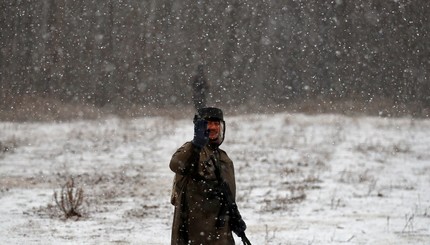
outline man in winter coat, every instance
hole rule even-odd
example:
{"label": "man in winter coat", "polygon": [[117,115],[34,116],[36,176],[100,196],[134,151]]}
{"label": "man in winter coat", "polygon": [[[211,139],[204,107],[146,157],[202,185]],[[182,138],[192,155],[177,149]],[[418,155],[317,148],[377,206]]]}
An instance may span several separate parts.
{"label": "man in winter coat", "polygon": [[210,107],[199,109],[194,121],[194,137],[192,141],[186,143],[176,151],[172,157],[170,164],[170,168],[175,174],[174,183],[171,202],[175,207],[171,241],[172,245],[198,244],[209,245],[230,245],[234,244],[231,228],[229,224],[229,214],[223,206],[220,196],[219,183],[219,175],[226,182],[234,200],[236,191],[234,169],[233,163],[226,153],[226,152],[218,148],[224,140],[225,126],[223,118],[223,112],[217,108]]}

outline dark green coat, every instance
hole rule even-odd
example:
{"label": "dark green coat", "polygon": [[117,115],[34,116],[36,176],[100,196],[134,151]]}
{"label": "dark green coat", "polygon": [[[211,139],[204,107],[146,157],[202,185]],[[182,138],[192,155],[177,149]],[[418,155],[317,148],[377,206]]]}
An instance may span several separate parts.
{"label": "dark green coat", "polygon": [[[231,230],[228,224],[229,216],[222,211],[220,199],[215,195],[218,182],[216,177],[214,164],[218,164],[221,176],[229,186],[234,198],[236,191],[234,171],[234,167],[232,162],[225,152],[217,147],[205,146],[199,153],[195,148],[191,142],[187,142],[173,154],[170,164],[170,168],[175,174],[171,202],[175,207],[171,241],[172,245],[200,244],[207,245],[233,245],[234,241]],[[224,226],[219,227],[217,221],[221,216],[225,221]],[[211,155],[215,156],[216,162],[209,160]]]}

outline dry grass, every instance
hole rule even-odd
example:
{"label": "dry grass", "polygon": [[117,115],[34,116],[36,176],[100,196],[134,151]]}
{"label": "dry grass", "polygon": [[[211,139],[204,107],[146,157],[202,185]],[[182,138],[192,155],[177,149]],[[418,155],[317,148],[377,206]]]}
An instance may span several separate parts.
{"label": "dry grass", "polygon": [[14,150],[18,145],[18,144],[17,140],[13,138],[13,139],[8,140],[4,141],[0,141],[0,156],[9,152],[13,152]]}
{"label": "dry grass", "polygon": [[26,95],[15,98],[10,102],[9,106],[0,108],[0,121],[10,121],[14,122],[33,121],[66,121],[76,119],[95,119],[100,118],[103,113],[99,108],[87,105],[75,103],[64,103],[58,100],[37,96]]}
{"label": "dry grass", "polygon": [[[194,108],[190,105],[145,105],[132,103],[128,101],[118,102],[113,102],[102,107],[95,106],[90,103],[87,104],[74,102],[70,103],[65,103],[60,100],[36,95],[22,95],[8,99],[8,105],[4,104],[0,106],[0,121],[12,121],[16,122],[29,121],[67,121],[77,119],[97,119],[113,115],[125,118],[130,118],[146,116],[167,116],[175,119],[188,117],[194,114]],[[318,98],[312,98],[304,100],[270,104],[253,101],[237,106],[233,106],[227,103],[217,103],[208,105],[222,107],[227,115],[232,115],[254,113],[272,113],[284,111],[296,112],[312,114],[325,113],[332,113],[348,115],[367,115],[389,117],[409,116],[429,118],[430,114],[430,108],[412,103],[406,104],[398,104],[391,100],[380,98],[376,98],[369,101],[351,98],[334,100]]]}
{"label": "dry grass", "polygon": [[82,217],[82,206],[84,198],[83,189],[79,187],[79,188],[75,187],[74,179],[70,178],[62,188],[60,193],[54,192],[54,199],[57,206],[62,212],[66,219],[73,217],[77,217],[78,218]]}

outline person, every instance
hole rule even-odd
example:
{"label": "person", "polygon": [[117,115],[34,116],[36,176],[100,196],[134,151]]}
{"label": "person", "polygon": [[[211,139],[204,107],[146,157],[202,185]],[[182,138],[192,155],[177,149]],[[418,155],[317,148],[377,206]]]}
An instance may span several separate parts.
{"label": "person", "polygon": [[[198,244],[211,245],[228,245],[235,244],[232,234],[232,230],[237,234],[235,227],[240,229],[239,234],[245,231],[246,226],[239,214],[240,223],[232,227],[232,213],[226,210],[223,196],[228,192],[234,202],[236,190],[234,167],[233,163],[224,150],[219,149],[224,140],[225,132],[225,124],[222,109],[207,106],[198,110],[194,120],[194,139],[182,145],[173,155],[170,162],[170,169],[175,173],[171,201],[174,206],[174,212],[171,241],[172,245]],[[220,188],[220,181],[224,182],[228,189],[226,193]]]}
{"label": "person", "polygon": [[207,94],[209,91],[209,83],[205,75],[204,70],[204,66],[205,65],[201,64],[197,66],[197,73],[192,79],[193,99],[194,106],[196,110],[197,110],[206,106],[206,98]]}

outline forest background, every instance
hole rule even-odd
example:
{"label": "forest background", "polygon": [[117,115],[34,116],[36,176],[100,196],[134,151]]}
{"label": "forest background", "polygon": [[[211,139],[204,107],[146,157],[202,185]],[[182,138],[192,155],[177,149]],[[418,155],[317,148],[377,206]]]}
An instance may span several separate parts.
{"label": "forest background", "polygon": [[211,87],[210,103],[235,111],[250,112],[273,110],[289,110],[311,112],[362,113],[381,116],[411,116],[428,118],[430,113],[430,2],[426,0],[314,1],[288,0],[283,1],[255,0],[198,1],[142,0],[20,0],[14,1],[0,0],[0,120],[38,120],[53,119],[60,120],[76,117],[91,118],[104,112],[133,116],[161,112],[166,108],[191,107],[191,93],[190,78],[195,72],[198,64],[204,64]]}

